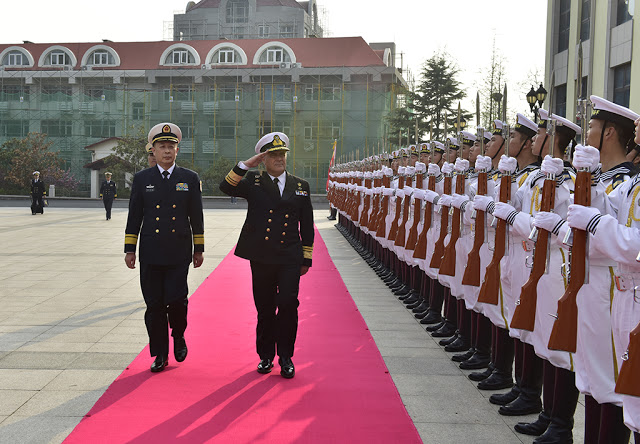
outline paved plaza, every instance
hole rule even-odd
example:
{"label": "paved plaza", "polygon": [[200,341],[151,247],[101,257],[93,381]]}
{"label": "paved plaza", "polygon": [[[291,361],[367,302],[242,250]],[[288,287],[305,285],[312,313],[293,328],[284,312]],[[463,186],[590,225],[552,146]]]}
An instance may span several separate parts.
{"label": "paved plaza", "polygon": [[[144,306],[140,293],[138,269],[129,271],[124,264],[123,243],[126,208],[114,208],[112,220],[104,221],[104,209],[47,207],[44,215],[31,216],[28,207],[0,206],[0,325],[0,443],[61,443],[112,382],[148,343],[143,320]],[[530,443],[533,439],[514,433],[512,425],[523,418],[501,417],[487,399],[492,392],[480,392],[435,341],[381,282],[326,218],[327,210],[316,210],[316,223],[333,259],[378,345],[405,405],[425,443]],[[200,269],[190,269],[189,288],[192,294],[235,245],[246,210],[229,208],[205,209],[205,263]],[[582,442],[583,412],[582,398],[576,414],[575,441]],[[326,362],[327,372],[340,363]]]}

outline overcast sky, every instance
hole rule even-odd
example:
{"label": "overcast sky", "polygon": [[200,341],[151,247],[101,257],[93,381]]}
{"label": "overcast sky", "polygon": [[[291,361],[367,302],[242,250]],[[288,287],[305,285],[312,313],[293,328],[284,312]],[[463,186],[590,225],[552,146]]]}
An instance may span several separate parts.
{"label": "overcast sky", "polygon": [[[546,24],[546,0],[355,0],[318,0],[318,5],[326,10],[326,26],[333,37],[362,36],[368,43],[392,41],[396,43],[398,52],[402,52],[404,65],[418,77],[421,64],[439,50],[445,50],[455,59],[461,70],[461,78],[470,99],[463,104],[469,111],[474,109],[471,99],[475,99],[477,87],[489,65],[494,37],[498,51],[506,58],[510,109],[523,112],[529,110],[524,97],[531,84],[526,81],[538,70],[541,82],[544,66]],[[188,0],[157,0],[151,1],[127,0],[111,0],[104,2],[88,0],[31,0],[24,3],[17,1],[2,1],[3,24],[0,28],[0,43],[20,43],[25,40],[41,43],[98,42],[105,38],[114,41],[151,41],[164,39],[164,22],[171,22],[174,12],[184,12]]]}

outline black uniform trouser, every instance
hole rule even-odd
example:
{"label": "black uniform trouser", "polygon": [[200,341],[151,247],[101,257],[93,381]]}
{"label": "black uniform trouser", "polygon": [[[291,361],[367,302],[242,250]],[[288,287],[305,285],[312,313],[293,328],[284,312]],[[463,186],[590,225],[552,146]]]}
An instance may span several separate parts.
{"label": "black uniform trouser", "polygon": [[32,203],[31,207],[32,213],[39,213],[43,214],[44,201],[44,197],[41,195],[32,195]]}
{"label": "black uniform trouser", "polygon": [[172,327],[172,337],[182,337],[187,327],[187,315],[188,296],[187,276],[190,263],[175,265],[157,265],[140,263],[140,281],[143,295],[147,308],[145,312],[145,323],[149,337],[150,351],[150,356],[168,355],[169,349],[169,337],[168,326]]}
{"label": "black uniform trouser", "polygon": [[257,311],[256,350],[261,359],[274,359],[277,345],[277,355],[282,358],[291,358],[294,353],[294,347],[297,333],[298,319],[300,268],[300,264],[268,264],[251,261],[252,279],[254,301]]}
{"label": "black uniform trouser", "polygon": [[111,217],[111,211],[113,202],[113,198],[103,198],[103,202],[106,212],[106,219],[110,219]]}

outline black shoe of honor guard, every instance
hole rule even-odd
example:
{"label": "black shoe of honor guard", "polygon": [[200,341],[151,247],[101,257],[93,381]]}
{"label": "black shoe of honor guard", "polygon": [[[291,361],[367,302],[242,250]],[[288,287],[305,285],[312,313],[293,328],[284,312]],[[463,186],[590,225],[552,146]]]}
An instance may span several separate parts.
{"label": "black shoe of honor guard", "polygon": [[183,362],[186,358],[188,351],[186,343],[184,337],[175,337],[174,340],[174,356],[177,362]]}
{"label": "black shoe of honor guard", "polygon": [[156,356],[156,357],[150,368],[151,372],[160,372],[164,370],[164,369],[168,364],[168,357],[166,356]]}
{"label": "black shoe of honor guard", "polygon": [[257,368],[258,373],[265,374],[266,374],[270,373],[274,365],[272,359],[261,359],[261,360],[258,365]]}
{"label": "black shoe of honor guard", "polygon": [[292,358],[279,358],[279,364],[281,368],[280,374],[284,377],[284,378],[289,379],[293,378],[295,375],[295,370],[294,365],[291,359]]}

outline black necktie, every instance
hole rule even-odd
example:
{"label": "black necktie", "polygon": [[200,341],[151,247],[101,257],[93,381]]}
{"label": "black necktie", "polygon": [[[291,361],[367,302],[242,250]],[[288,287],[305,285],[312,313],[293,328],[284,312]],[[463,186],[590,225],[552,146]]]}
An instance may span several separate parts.
{"label": "black necktie", "polygon": [[278,192],[278,195],[280,195],[279,182],[278,178],[276,176],[273,180],[274,184],[275,185]]}
{"label": "black necktie", "polygon": [[167,180],[169,176],[169,172],[165,170],[165,171],[162,172],[163,178],[164,179],[166,180],[166,178]]}

